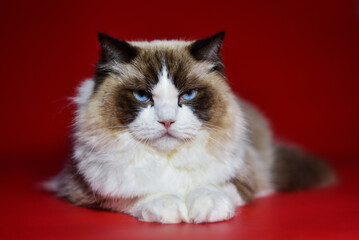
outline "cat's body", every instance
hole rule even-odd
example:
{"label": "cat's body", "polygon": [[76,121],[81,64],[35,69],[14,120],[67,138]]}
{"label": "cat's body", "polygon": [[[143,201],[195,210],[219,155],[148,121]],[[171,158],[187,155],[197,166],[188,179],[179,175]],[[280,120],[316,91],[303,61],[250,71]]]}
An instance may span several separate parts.
{"label": "cat's body", "polygon": [[270,130],[264,117],[249,104],[237,98],[231,91],[224,76],[222,63],[219,53],[224,33],[219,33],[210,38],[194,41],[174,41],[128,42],[116,40],[103,34],[98,35],[103,49],[94,79],[87,80],[81,86],[75,101],[78,105],[74,130],[74,155],[60,175],[46,185],[74,204],[83,206],[107,209],[126,213],[145,221],[153,221],[165,223],[190,222],[211,222],[225,220],[234,216],[235,207],[242,205],[257,196],[265,195],[277,190],[293,190],[325,184],[332,178],[329,168],[324,164],[294,149],[274,146]]}

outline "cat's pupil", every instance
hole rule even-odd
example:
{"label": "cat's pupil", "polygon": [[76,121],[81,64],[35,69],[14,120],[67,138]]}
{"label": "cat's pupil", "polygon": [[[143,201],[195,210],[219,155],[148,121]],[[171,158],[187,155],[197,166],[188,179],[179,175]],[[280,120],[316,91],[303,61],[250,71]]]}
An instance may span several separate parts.
{"label": "cat's pupil", "polygon": [[141,90],[138,90],[138,94],[140,97],[144,97],[146,94],[147,93]]}

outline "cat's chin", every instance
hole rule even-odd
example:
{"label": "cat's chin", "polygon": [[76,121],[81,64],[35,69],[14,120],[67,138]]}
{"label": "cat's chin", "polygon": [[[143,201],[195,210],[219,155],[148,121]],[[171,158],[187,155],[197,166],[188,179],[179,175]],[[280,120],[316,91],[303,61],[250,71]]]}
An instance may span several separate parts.
{"label": "cat's chin", "polygon": [[181,139],[169,134],[166,134],[158,138],[151,140],[149,143],[151,146],[160,151],[164,151],[165,152],[171,151],[177,148],[184,143],[184,140]]}

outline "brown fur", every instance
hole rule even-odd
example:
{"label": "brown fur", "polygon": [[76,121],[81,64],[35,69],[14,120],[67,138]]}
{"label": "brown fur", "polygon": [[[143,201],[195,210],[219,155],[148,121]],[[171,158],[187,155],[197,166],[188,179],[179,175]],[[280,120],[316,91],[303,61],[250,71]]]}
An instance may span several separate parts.
{"label": "brown fur", "polygon": [[327,164],[319,159],[296,148],[284,145],[277,145],[275,153],[275,160],[272,168],[273,174],[273,183],[276,190],[283,191],[294,191],[304,189],[311,187],[318,187],[332,183],[335,179],[332,171]]}
{"label": "brown fur", "polygon": [[57,178],[54,182],[57,184],[57,189],[60,190],[56,193],[61,197],[76,205],[88,207],[95,208],[99,207],[100,197],[92,191],[90,187],[85,181],[82,176],[78,172],[76,166],[71,160],[66,166],[62,173]]}
{"label": "brown fur", "polygon": [[268,183],[268,178],[261,179],[266,173],[261,171],[260,166],[256,162],[257,157],[254,151],[247,150],[244,157],[245,165],[240,169],[235,178],[230,181],[236,186],[238,192],[245,201],[247,202],[252,200],[260,190],[263,190],[269,188]]}
{"label": "brown fur", "polygon": [[252,186],[251,186],[249,181],[241,181],[241,180],[237,178],[233,178],[231,181],[236,187],[238,192],[242,199],[246,202],[250,202],[255,196],[255,188]]}
{"label": "brown fur", "polygon": [[248,140],[248,144],[245,153],[244,162],[245,160],[245,166],[241,169],[239,171],[235,179],[232,179],[232,183],[234,183],[239,193],[245,201],[249,201],[253,199],[257,193],[268,190],[272,188],[270,181],[270,171],[269,167],[272,163],[273,156],[272,155],[272,137],[269,125],[264,116],[253,106],[244,100],[237,99],[246,122],[246,128]]}
{"label": "brown fur", "polygon": [[[326,163],[313,156],[291,146],[282,144],[277,146],[272,142],[272,134],[268,123],[263,115],[247,102],[240,100],[240,105],[247,122],[247,128],[250,145],[246,152],[245,163],[245,168],[241,169],[237,175],[237,178],[232,180],[243,199],[250,201],[255,195],[263,190],[271,188],[278,191],[293,191],[326,185],[332,183],[335,179],[332,171]],[[254,158],[259,160],[261,164],[254,164],[259,162],[254,160]]]}

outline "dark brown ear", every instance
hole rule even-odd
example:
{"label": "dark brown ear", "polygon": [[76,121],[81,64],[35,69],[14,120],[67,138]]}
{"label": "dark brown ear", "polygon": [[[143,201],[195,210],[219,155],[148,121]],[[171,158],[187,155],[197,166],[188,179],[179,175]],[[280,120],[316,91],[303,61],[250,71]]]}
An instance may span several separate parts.
{"label": "dark brown ear", "polygon": [[101,46],[101,57],[100,62],[104,63],[107,62],[112,61],[116,61],[126,63],[130,62],[136,55],[137,53],[137,49],[125,41],[116,39],[109,36],[103,33],[98,33],[98,38],[100,42]]}
{"label": "dark brown ear", "polygon": [[190,48],[190,52],[195,59],[200,60],[205,60],[215,62],[221,61],[220,51],[223,40],[225,35],[225,31],[221,31],[210,37],[203,39],[198,40],[193,43]]}

